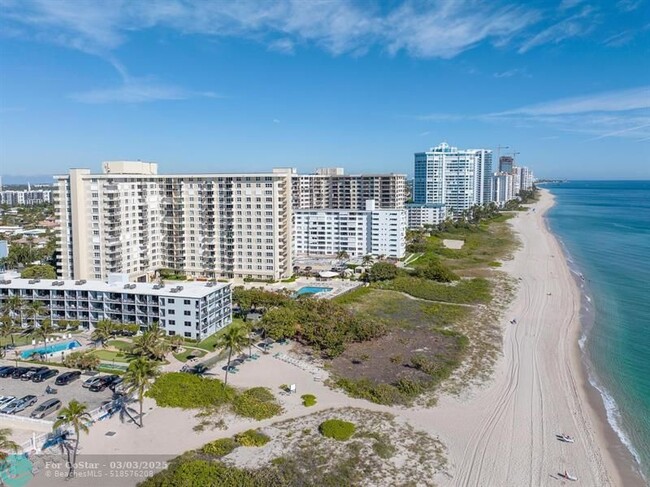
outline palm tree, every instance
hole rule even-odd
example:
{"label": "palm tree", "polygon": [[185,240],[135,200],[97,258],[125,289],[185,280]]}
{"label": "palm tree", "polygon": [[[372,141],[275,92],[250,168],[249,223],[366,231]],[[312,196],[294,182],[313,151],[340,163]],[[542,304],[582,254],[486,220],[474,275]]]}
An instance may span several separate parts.
{"label": "palm tree", "polygon": [[215,346],[216,348],[228,350],[228,360],[225,377],[225,384],[227,384],[228,376],[232,354],[233,352],[240,352],[245,345],[247,344],[249,339],[245,328],[241,326],[232,325],[221,335],[220,335]]}
{"label": "palm tree", "polygon": [[133,393],[137,393],[137,397],[139,402],[139,427],[143,427],[143,405],[144,395],[150,384],[159,373],[157,364],[145,357],[140,357],[131,362],[124,376],[124,381],[126,385],[126,389],[129,394]]}
{"label": "palm tree", "polygon": [[140,336],[134,339],[133,355],[147,357],[156,360],[162,360],[169,351],[170,348],[169,343],[166,339],[165,331],[158,326],[158,324],[154,323]]}
{"label": "palm tree", "polygon": [[106,342],[115,336],[116,330],[115,323],[108,319],[104,319],[99,321],[98,321],[91,335],[91,339],[96,342],[100,342],[103,348],[106,346]]}
{"label": "palm tree", "polygon": [[50,319],[45,319],[40,325],[39,327],[35,329],[33,333],[35,337],[41,338],[45,342],[47,338],[53,333],[54,329]]}
{"label": "palm tree", "polygon": [[[8,315],[13,321],[16,327],[22,325],[22,312],[24,308],[24,303],[22,299],[18,296],[14,295],[7,298],[4,303],[3,308],[3,313]],[[12,344],[14,344],[13,337],[12,335]]]}
{"label": "palm tree", "polygon": [[87,406],[73,399],[69,403],[67,407],[60,409],[57,421],[54,422],[53,427],[54,431],[62,427],[70,426],[74,429],[75,435],[75,440],[72,458],[70,460],[70,451],[69,446],[66,447],[68,454],[68,461],[69,471],[68,478],[74,477],[74,467],[76,460],[80,437],[80,432],[88,433],[89,429],[86,423],[90,422],[91,418],[87,410]]}
{"label": "palm tree", "polygon": [[169,338],[169,343],[172,349],[176,351],[177,351],[183,346],[185,342],[182,336],[178,335],[174,335],[170,337]]}
{"label": "palm tree", "polygon": [[347,251],[343,250],[338,252],[336,258],[337,256],[337,260],[345,260],[349,258],[349,253],[348,255]]}
{"label": "palm tree", "polygon": [[7,337],[11,337],[13,343],[14,338],[13,334],[16,330],[16,328],[13,319],[7,314],[2,314],[0,317],[0,335],[3,339],[3,349],[5,349],[7,344],[6,342]]}
{"label": "palm tree", "polygon": [[8,428],[2,428],[0,431],[0,461],[4,461],[8,456],[10,452],[18,452],[20,449],[19,445],[10,439],[12,430]]}
{"label": "palm tree", "polygon": [[366,266],[371,263],[372,263],[373,259],[372,255],[364,255],[362,259],[362,263],[365,267]]}
{"label": "palm tree", "polygon": [[32,328],[36,329],[38,323],[38,319],[44,312],[44,304],[40,301],[35,300],[28,303],[24,310],[24,313],[27,318],[32,320]]}

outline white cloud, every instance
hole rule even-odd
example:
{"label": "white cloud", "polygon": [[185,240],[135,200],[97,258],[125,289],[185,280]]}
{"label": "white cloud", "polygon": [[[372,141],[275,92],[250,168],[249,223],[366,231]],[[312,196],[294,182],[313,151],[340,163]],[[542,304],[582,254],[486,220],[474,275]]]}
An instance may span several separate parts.
{"label": "white cloud", "polygon": [[514,68],[509,70],[498,72],[493,73],[493,78],[508,78],[517,76],[529,78],[531,77],[524,68]]}
{"label": "white cloud", "polygon": [[519,49],[519,53],[524,53],[535,47],[551,43],[557,44],[569,38],[582,36],[591,32],[595,27],[595,23],[593,16],[595,9],[589,6],[585,6],[581,11],[548,27],[525,41]]}
{"label": "white cloud", "polygon": [[576,97],[571,97],[522,107],[500,112],[480,114],[451,114],[439,113],[416,116],[418,120],[433,122],[449,122],[470,120],[502,124],[508,123],[518,127],[538,128],[544,126],[567,132],[582,133],[592,135],[591,141],[611,137],[620,137],[634,139],[641,141],[650,137],[650,85],[637,88],[599,93]]}
{"label": "white cloud", "polygon": [[78,102],[92,104],[119,103],[136,103],[171,100],[182,100],[190,98],[203,97],[215,98],[217,95],[210,92],[194,92],[173,86],[161,84],[147,78],[135,79],[131,78],[124,81],[121,86],[114,88],[97,89],[73,94],[70,97]]}
{"label": "white cloud", "polygon": [[111,51],[127,41],[131,32],[161,26],[187,34],[215,36],[235,36],[253,39],[281,52],[291,52],[296,43],[311,43],[335,55],[364,53],[375,46],[394,54],[402,50],[412,56],[450,58],[486,40],[502,45],[514,35],[539,19],[538,13],[532,9],[514,6],[498,7],[488,3],[460,2],[453,0],[435,0],[427,4],[409,0],[395,7],[387,7],[380,1],[355,4],[344,0],[262,0],[254,2],[207,2],[199,0],[153,0],[146,2],[115,0],[106,3],[81,0],[71,2],[44,0],[9,1],[0,15],[16,24],[29,26],[36,31],[39,38],[89,52],[95,53]]}
{"label": "white cloud", "polygon": [[584,96],[564,98],[559,100],[522,107],[517,109],[494,114],[495,115],[556,115],[595,112],[617,112],[650,108],[650,86],[643,86],[637,88],[607,92]]}

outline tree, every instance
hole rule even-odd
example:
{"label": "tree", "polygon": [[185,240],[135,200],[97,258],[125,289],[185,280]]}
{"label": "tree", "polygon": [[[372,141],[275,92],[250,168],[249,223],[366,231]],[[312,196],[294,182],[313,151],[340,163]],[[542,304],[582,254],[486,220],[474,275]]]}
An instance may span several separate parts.
{"label": "tree", "polygon": [[234,352],[240,352],[244,346],[248,343],[248,336],[245,328],[241,326],[231,325],[223,334],[219,336],[215,348],[228,350],[228,359],[224,383],[227,384],[232,354]]}
{"label": "tree", "polygon": [[184,344],[185,342],[183,338],[179,335],[174,335],[170,337],[169,338],[169,342],[171,347],[174,351],[178,351]]}
{"label": "tree", "polygon": [[147,357],[156,360],[163,360],[165,356],[170,350],[169,342],[166,339],[165,331],[158,326],[158,324],[153,324],[141,335],[134,339],[133,355]]}
{"label": "tree", "polygon": [[364,255],[362,259],[362,265],[366,266],[372,263],[373,262],[373,258],[372,255]]}
{"label": "tree", "polygon": [[159,374],[158,365],[146,357],[140,357],[131,362],[124,376],[124,380],[126,385],[126,389],[129,394],[136,393],[139,403],[139,427],[143,427],[143,405],[144,395],[151,383]]}
{"label": "tree", "polygon": [[41,301],[35,300],[28,303],[24,308],[24,314],[28,319],[32,321],[32,328],[35,329],[38,324],[38,318],[45,313],[44,312],[45,307]]}
{"label": "tree", "polygon": [[76,462],[77,453],[80,439],[80,432],[88,433],[89,429],[86,423],[90,422],[91,418],[87,410],[87,406],[73,399],[69,403],[67,407],[61,409],[58,414],[58,418],[53,425],[53,431],[63,427],[72,427],[75,433],[74,450],[70,459],[70,446],[66,445],[68,456],[68,463],[69,471],[68,478],[74,477],[74,466]]}
{"label": "tree", "polygon": [[18,452],[20,449],[19,445],[12,440],[11,439],[12,430],[8,428],[2,428],[0,431],[0,461],[4,461],[8,457],[9,453],[14,452]]}
{"label": "tree", "polygon": [[106,347],[106,342],[113,338],[116,334],[116,324],[112,321],[108,319],[105,319],[98,321],[91,335],[91,339],[96,342],[100,342],[102,347]]}
{"label": "tree", "polygon": [[50,319],[46,319],[41,322],[41,324],[33,331],[33,335],[41,339],[45,342],[46,338],[53,334],[54,329]]}
{"label": "tree", "polygon": [[398,274],[398,270],[396,266],[392,264],[385,262],[379,262],[374,264],[368,272],[367,277],[368,281],[372,282],[379,281],[388,280],[396,278]]}
{"label": "tree", "polygon": [[[22,325],[22,315],[24,308],[24,303],[22,299],[18,296],[14,295],[9,297],[5,299],[3,307],[3,312],[11,317],[16,328]],[[12,344],[14,343],[12,335]]]}
{"label": "tree", "polygon": [[344,260],[349,259],[349,254],[344,249],[343,251],[339,251],[337,254],[337,260]]}
{"label": "tree", "polygon": [[33,265],[25,268],[21,273],[21,278],[30,279],[56,279],[57,277],[56,269],[52,266],[47,264],[40,264],[38,265]]}
{"label": "tree", "polygon": [[11,337],[13,344],[14,340],[13,333],[17,332],[17,329],[12,318],[7,314],[2,314],[0,317],[0,335],[3,339],[3,349],[6,348],[7,343],[6,342],[7,337]]}
{"label": "tree", "polygon": [[268,336],[276,340],[293,337],[296,333],[296,329],[298,322],[297,315],[293,309],[285,307],[274,308],[267,311],[259,322],[259,326],[265,331]]}
{"label": "tree", "polygon": [[431,260],[428,264],[424,269],[418,269],[418,275],[425,278],[436,281],[441,282],[449,282],[460,279],[458,275],[457,275],[442,263],[436,260]]}

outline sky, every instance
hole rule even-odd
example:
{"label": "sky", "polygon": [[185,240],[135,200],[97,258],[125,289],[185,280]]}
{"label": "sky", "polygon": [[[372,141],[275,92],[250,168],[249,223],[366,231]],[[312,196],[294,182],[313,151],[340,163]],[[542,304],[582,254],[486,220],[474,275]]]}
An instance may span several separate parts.
{"label": "sky", "polygon": [[650,0],[572,0],[513,2],[499,0],[365,1],[276,0],[243,2],[179,0],[126,1],[0,0],[0,175],[41,175],[67,172],[70,167],[86,167],[99,172],[101,160],[139,159],[158,162],[160,173],[264,171],[289,166],[308,173],[319,167],[344,167],[347,172],[413,172],[413,154],[443,142],[462,148],[488,148],[501,155],[515,153],[518,163],[532,168],[539,177],[579,179],[650,179]]}

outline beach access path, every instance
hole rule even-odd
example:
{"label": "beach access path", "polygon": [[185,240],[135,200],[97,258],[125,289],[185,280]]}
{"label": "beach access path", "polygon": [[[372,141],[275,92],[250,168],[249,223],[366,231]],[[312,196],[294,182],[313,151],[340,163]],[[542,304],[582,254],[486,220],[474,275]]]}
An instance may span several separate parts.
{"label": "beach access path", "polygon": [[[140,429],[131,424],[123,424],[116,418],[94,425],[87,436],[82,437],[83,454],[134,455],[135,459],[148,454],[167,459],[219,437],[226,437],[252,427],[262,427],[286,419],[306,415],[326,408],[351,406],[394,413],[400,420],[440,438],[447,447],[448,475],[440,475],[433,479],[438,485],[463,486],[558,486],[568,484],[557,475],[566,470],[579,478],[579,486],[637,485],[623,479],[608,450],[606,425],[602,424],[587,398],[587,387],[578,346],[580,295],[557,241],[547,230],[543,215],[553,205],[553,197],[544,189],[534,211],[518,212],[511,222],[522,244],[512,260],[504,262],[503,269],[518,280],[518,292],[502,321],[504,329],[503,354],[496,366],[493,378],[485,384],[465,391],[460,397],[442,396],[434,408],[406,408],[381,406],[349,397],[318,382],[306,371],[268,355],[256,362],[243,365],[239,373],[228,378],[237,387],[267,386],[276,394],[280,384],[297,384],[298,394],[278,397],[286,410],[283,415],[259,423],[238,418],[229,418],[226,430],[208,430],[198,433],[191,429],[198,421],[191,411],[155,407],[150,398],[145,401],[145,427]],[[299,395],[315,393],[319,404],[310,408],[302,407]],[[575,437],[574,444],[562,443],[555,438],[561,432]],[[67,485],[78,485],[76,479]]]}

